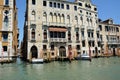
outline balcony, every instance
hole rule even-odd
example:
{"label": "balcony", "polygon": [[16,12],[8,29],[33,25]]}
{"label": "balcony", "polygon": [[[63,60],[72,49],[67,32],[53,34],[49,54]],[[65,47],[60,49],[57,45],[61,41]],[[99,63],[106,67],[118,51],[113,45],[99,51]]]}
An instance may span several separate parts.
{"label": "balcony", "polygon": [[76,43],[80,43],[80,40],[76,40]]}
{"label": "balcony", "polygon": [[42,22],[42,25],[51,26],[62,26],[60,27],[72,26],[69,24],[61,23],[53,22]]}
{"label": "balcony", "polygon": [[96,38],[98,39],[96,40],[101,42],[102,40],[100,38]]}
{"label": "balcony", "polygon": [[83,30],[85,29],[85,26],[83,25],[80,26],[82,31]]}
{"label": "balcony", "polygon": [[87,26],[87,30],[94,30],[94,27],[91,26]]}
{"label": "balcony", "polygon": [[9,31],[8,27],[3,27],[0,31],[7,32]]}
{"label": "balcony", "polygon": [[47,43],[48,41],[49,40],[45,39],[44,38],[43,43]]}
{"label": "balcony", "polygon": [[95,31],[98,31],[99,33],[100,29],[99,27],[95,29],[97,30]]}
{"label": "balcony", "polygon": [[109,39],[108,44],[120,44],[120,40],[110,40]]}
{"label": "balcony", "polygon": [[66,23],[67,27],[71,27],[73,25],[71,24],[68,23],[67,25]]}
{"label": "balcony", "polygon": [[75,27],[76,28],[80,27],[80,25],[78,24],[76,24]]}
{"label": "balcony", "polygon": [[72,43],[72,40],[68,40],[68,43]]}
{"label": "balcony", "polygon": [[94,37],[88,37],[88,41],[94,41]]}
{"label": "balcony", "polygon": [[67,39],[63,38],[50,38],[50,42],[67,42]]}
{"label": "balcony", "polygon": [[43,22],[42,25],[49,26],[49,23],[47,22]]}
{"label": "balcony", "polygon": [[31,39],[31,42],[36,42],[36,40],[35,39]]}
{"label": "balcony", "polygon": [[58,26],[65,27],[68,26],[64,23],[61,23],[51,22],[50,21],[49,26]]}
{"label": "balcony", "polygon": [[85,40],[85,37],[82,37],[82,40]]}
{"label": "balcony", "polygon": [[36,20],[31,20],[30,22],[31,26],[32,24],[36,24]]}

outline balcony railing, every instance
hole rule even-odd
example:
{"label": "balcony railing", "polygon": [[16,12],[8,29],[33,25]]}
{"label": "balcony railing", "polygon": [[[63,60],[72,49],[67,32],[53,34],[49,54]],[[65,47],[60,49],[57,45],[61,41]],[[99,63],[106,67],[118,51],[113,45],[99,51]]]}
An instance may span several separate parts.
{"label": "balcony railing", "polygon": [[85,40],[85,37],[82,37],[82,40]]}
{"label": "balcony railing", "polygon": [[94,41],[94,37],[88,37],[89,42],[90,41]]}
{"label": "balcony railing", "polygon": [[76,24],[75,27],[80,27],[80,25],[78,24]]}
{"label": "balcony railing", "polygon": [[94,27],[91,26],[87,26],[87,29],[90,30],[94,30]]}
{"label": "balcony railing", "polygon": [[57,26],[66,27],[71,25],[69,24],[62,23],[52,22],[44,22],[41,24],[49,26]]}
{"label": "balcony railing", "polygon": [[109,39],[108,44],[120,44],[120,40],[110,40]]}
{"label": "balcony railing", "polygon": [[79,26],[82,28],[80,29],[85,29],[85,26],[83,25]]}
{"label": "balcony railing", "polygon": [[67,39],[63,38],[50,38],[50,42],[67,42]]}
{"label": "balcony railing", "polygon": [[98,38],[97,41],[102,41],[101,38]]}
{"label": "balcony railing", "polygon": [[36,42],[36,40],[35,39],[31,39],[31,42]]}
{"label": "balcony railing", "polygon": [[44,38],[43,43],[47,43],[48,41],[49,40],[45,39]]}

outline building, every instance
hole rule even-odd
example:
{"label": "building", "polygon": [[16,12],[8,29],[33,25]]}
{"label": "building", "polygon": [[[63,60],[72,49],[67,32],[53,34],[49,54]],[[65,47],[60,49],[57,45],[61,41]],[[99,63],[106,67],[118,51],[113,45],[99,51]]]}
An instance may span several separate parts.
{"label": "building", "polygon": [[98,15],[96,6],[91,3],[91,0],[76,0],[73,2],[71,2],[67,0],[26,0],[26,9],[25,20],[24,29],[23,48],[22,46],[23,57],[29,61],[35,58],[36,59],[44,58],[45,59],[47,58],[54,59],[57,57],[65,58],[69,56],[69,53],[72,53],[72,56],[75,57],[79,54],[89,54],[90,49],[91,51],[92,56],[95,56],[97,52],[99,54],[101,49],[100,48],[97,43],[97,35],[96,37],[97,32],[98,20]]}
{"label": "building", "polygon": [[114,24],[112,19],[107,19],[109,20],[101,21],[99,23],[99,31],[100,29],[99,35],[101,35],[97,37],[100,37],[101,45],[99,42],[99,46],[101,46],[101,52],[104,54],[108,54],[112,55],[116,56],[114,55],[119,55],[120,45],[120,25],[116,24]]}
{"label": "building", "polygon": [[18,43],[19,32],[17,24],[17,11],[16,4],[16,0],[0,0],[0,61],[1,59],[6,60],[10,59],[8,60],[10,60],[17,55],[17,51]]}

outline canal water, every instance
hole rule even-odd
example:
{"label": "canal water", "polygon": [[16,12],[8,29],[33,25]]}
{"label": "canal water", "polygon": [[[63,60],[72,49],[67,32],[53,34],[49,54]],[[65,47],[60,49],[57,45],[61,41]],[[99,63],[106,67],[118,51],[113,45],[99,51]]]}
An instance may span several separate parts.
{"label": "canal water", "polygon": [[71,63],[67,62],[55,62],[40,64],[31,64],[20,61],[20,59],[18,59],[16,63],[8,64],[6,64],[0,65],[0,80],[120,80],[120,58],[118,57],[112,57],[108,58],[104,58],[92,59],[92,62],[86,61],[72,61]]}

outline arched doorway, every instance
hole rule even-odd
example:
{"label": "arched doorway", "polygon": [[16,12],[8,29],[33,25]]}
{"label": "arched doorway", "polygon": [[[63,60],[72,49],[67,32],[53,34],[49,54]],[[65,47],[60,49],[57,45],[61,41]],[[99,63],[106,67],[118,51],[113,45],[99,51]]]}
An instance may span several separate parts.
{"label": "arched doorway", "polygon": [[64,46],[61,46],[59,49],[59,56],[62,57],[66,57],[66,50]]}
{"label": "arched doorway", "polygon": [[36,46],[32,46],[31,50],[31,54],[32,54],[31,58],[37,58],[38,57],[38,53],[37,48]]}

